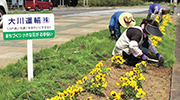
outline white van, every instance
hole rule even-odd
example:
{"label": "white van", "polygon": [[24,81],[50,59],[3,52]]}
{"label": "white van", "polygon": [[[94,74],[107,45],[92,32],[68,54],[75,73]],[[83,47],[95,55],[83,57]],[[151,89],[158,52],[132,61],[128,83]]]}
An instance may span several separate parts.
{"label": "white van", "polygon": [[3,15],[8,13],[8,8],[6,0],[0,0],[0,27],[2,27],[3,21]]}

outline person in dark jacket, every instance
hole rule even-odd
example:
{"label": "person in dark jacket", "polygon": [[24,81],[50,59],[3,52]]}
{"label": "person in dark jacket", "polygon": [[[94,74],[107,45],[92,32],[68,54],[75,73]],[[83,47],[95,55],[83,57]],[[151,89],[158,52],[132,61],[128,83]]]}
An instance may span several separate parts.
{"label": "person in dark jacket", "polygon": [[121,35],[120,26],[122,26],[126,28],[130,27],[135,25],[135,21],[133,15],[130,13],[123,11],[118,11],[114,13],[111,17],[109,25],[109,29],[111,36],[112,41],[117,40]]}
{"label": "person in dark jacket", "polygon": [[148,37],[150,34],[155,36],[162,37],[163,35],[159,29],[158,24],[156,21],[152,20],[143,19],[142,24],[141,22],[140,26],[133,26],[131,27],[126,29],[121,36],[117,41],[114,48],[112,52],[112,55],[114,55],[118,53],[120,53],[120,54],[126,62],[125,62],[126,64],[131,66],[135,66],[135,64],[142,60],[146,61],[148,58],[147,56],[148,52],[152,52],[151,53],[156,55],[159,60],[163,57],[164,58],[163,56],[159,54],[156,48],[152,45],[151,41]]}

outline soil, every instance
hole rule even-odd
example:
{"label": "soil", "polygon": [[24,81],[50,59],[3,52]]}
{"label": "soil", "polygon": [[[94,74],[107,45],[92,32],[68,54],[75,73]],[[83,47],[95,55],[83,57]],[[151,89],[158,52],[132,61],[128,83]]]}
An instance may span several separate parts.
{"label": "soil", "polygon": [[[171,79],[172,72],[172,68],[166,68],[162,66],[158,67],[157,66],[152,64],[148,64],[147,68],[147,72],[145,73],[144,71],[143,76],[145,77],[145,81],[143,81],[142,88],[143,86],[143,90],[146,94],[146,96],[141,99],[143,100],[145,99],[150,100],[169,100],[170,98]],[[121,65],[121,68],[117,68],[111,65],[110,60],[110,59],[106,61],[104,66],[112,68],[110,74],[106,76],[107,86],[105,90],[103,90],[103,94],[99,95],[98,95],[87,93],[81,94],[83,95],[78,98],[81,100],[82,100],[89,97],[92,97],[92,100],[107,100],[107,97],[111,97],[110,96],[111,91],[117,91],[115,92],[120,93],[122,92],[119,88],[115,86],[116,82],[120,83],[120,79],[119,81],[120,76],[125,76],[125,73],[133,70],[133,66]],[[172,23],[176,23],[177,21],[177,19],[173,18],[172,19]]]}
{"label": "soil", "polygon": [[[172,68],[166,68],[162,66],[158,67],[155,65],[149,64],[147,67],[147,72],[144,72],[143,75],[145,78],[145,82],[144,80],[142,84],[143,90],[146,94],[146,96],[141,99],[143,100],[145,99],[150,100],[169,100],[170,89],[171,83],[171,76]],[[99,95],[92,94],[88,93],[82,94],[82,96],[78,98],[81,100],[85,99],[83,98],[92,97],[92,100],[109,100],[106,98],[111,96],[110,95],[111,91],[116,91],[117,93],[121,93],[123,92],[119,89],[120,88],[115,86],[116,82],[120,83],[120,79],[119,81],[120,76],[124,76],[125,78],[125,73],[133,70],[133,66],[121,65],[121,68],[114,67],[110,62],[110,59],[104,62],[107,63],[103,66],[110,67],[111,69],[111,70],[110,74],[106,76],[107,86],[105,90],[103,90],[103,94]]]}

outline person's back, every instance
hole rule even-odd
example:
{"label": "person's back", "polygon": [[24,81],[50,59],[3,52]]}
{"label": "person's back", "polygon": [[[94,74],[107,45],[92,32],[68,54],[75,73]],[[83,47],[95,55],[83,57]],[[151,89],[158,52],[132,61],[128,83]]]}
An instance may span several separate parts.
{"label": "person's back", "polygon": [[161,5],[157,3],[154,3],[150,5],[148,11],[147,19],[150,19],[152,15],[153,20],[154,19],[155,19],[158,14],[159,16],[159,21],[162,22],[162,17],[164,13],[164,10]]}
{"label": "person's back", "polygon": [[[126,27],[124,28],[130,27],[135,25],[135,21],[133,15],[124,11],[118,11],[114,13],[111,17],[109,25],[109,32],[110,30],[112,40],[111,41],[117,40],[121,35],[120,26]],[[116,36],[117,34],[117,38]]]}
{"label": "person's back", "polygon": [[149,13],[151,13],[160,12],[158,11],[163,8],[162,7],[161,5],[157,3],[154,3],[150,5],[149,9]]}

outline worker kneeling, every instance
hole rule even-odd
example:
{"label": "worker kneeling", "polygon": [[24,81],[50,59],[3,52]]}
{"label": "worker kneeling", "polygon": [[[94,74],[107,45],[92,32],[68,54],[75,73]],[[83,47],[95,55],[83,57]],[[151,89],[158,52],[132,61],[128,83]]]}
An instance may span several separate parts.
{"label": "worker kneeling", "polygon": [[120,54],[126,62],[125,62],[126,64],[131,66],[135,66],[135,64],[142,60],[146,61],[149,58],[146,56],[150,51],[152,54],[156,54],[157,58],[160,60],[163,56],[159,54],[156,48],[152,45],[151,41],[148,37],[148,35],[152,34],[152,35],[160,37],[164,36],[163,35],[159,29],[158,23],[157,22],[153,20],[143,19],[143,20],[140,25],[141,26],[133,26],[125,30],[119,39],[118,39],[112,52],[112,55],[115,55],[116,53],[120,53]]}

